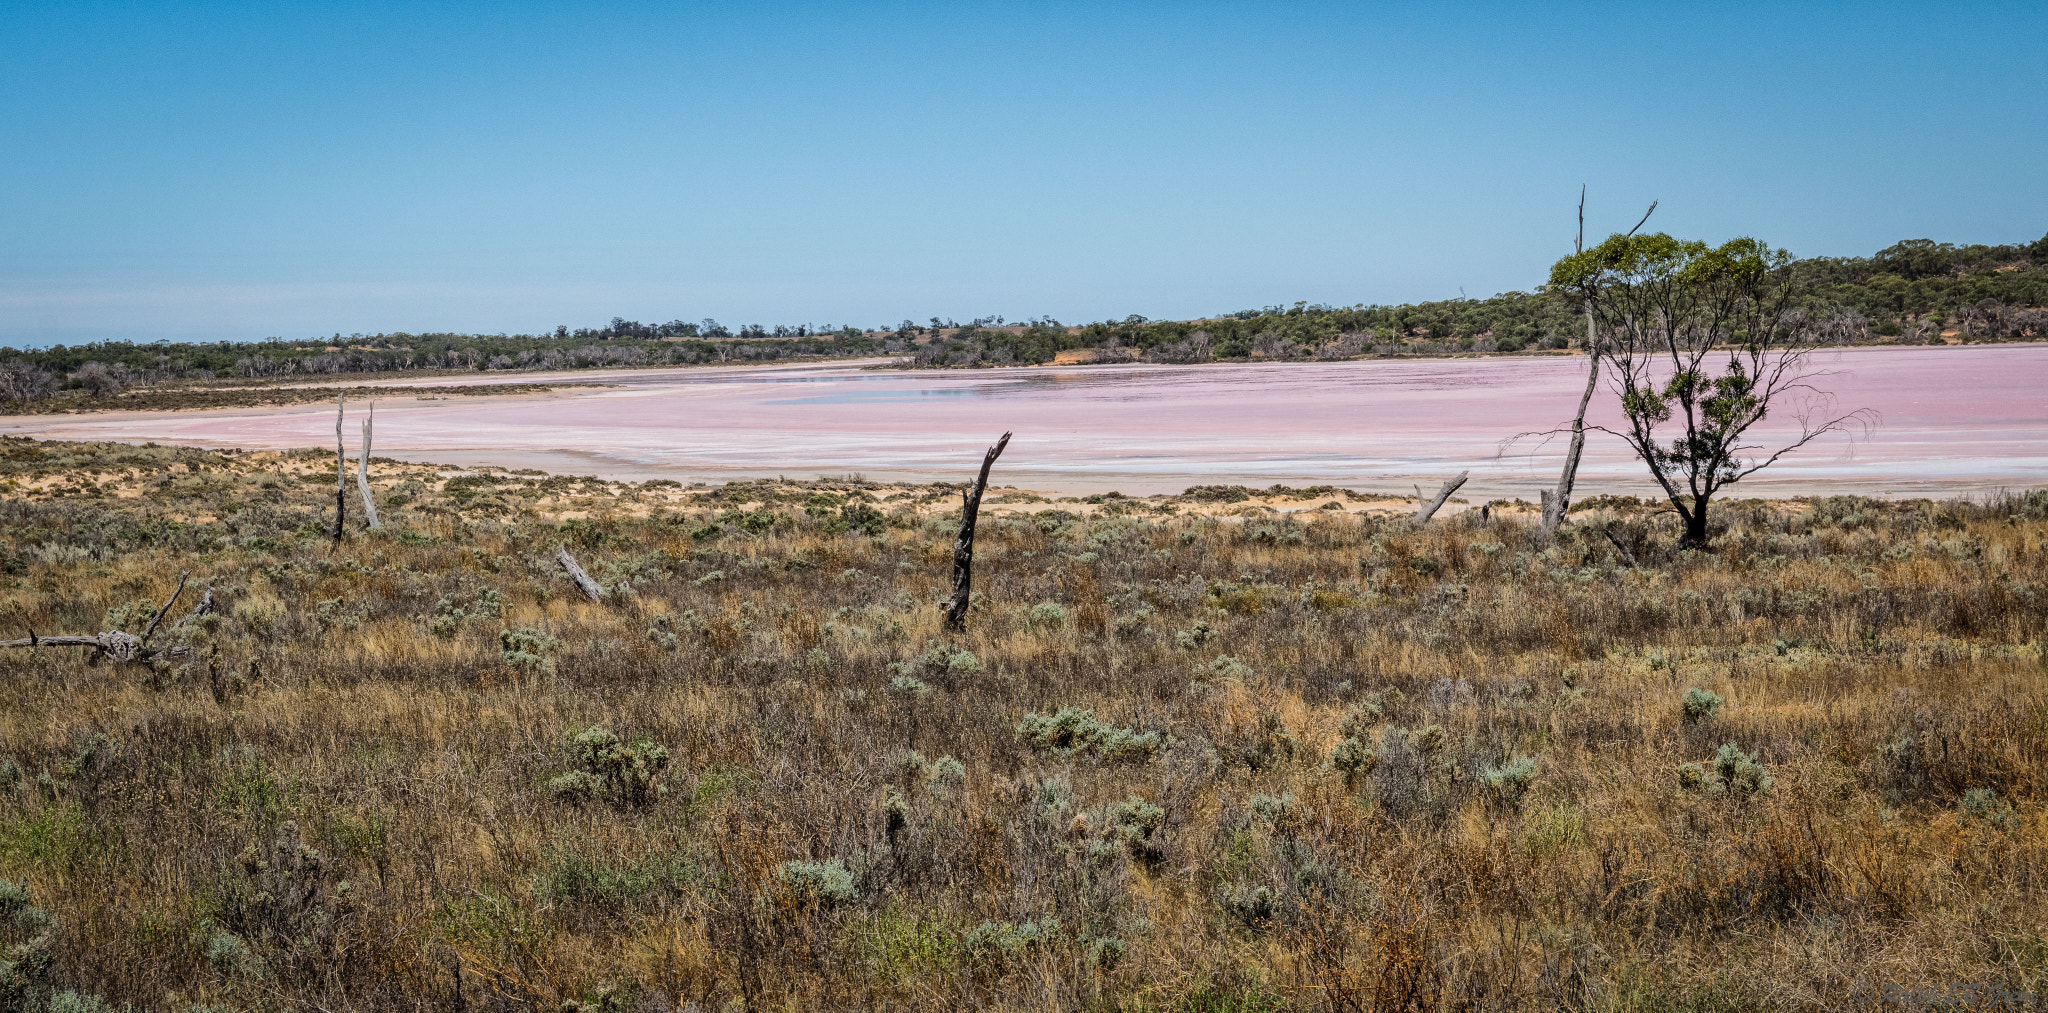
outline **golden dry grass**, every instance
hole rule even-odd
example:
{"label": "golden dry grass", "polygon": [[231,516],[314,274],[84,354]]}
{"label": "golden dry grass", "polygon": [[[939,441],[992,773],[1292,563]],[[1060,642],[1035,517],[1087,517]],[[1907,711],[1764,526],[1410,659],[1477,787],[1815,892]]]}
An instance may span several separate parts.
{"label": "golden dry grass", "polygon": [[[2041,992],[2048,955],[2048,832],[2040,802],[2047,737],[2048,494],[1981,504],[1839,500],[1728,504],[1711,552],[1673,555],[1670,519],[1609,500],[1546,543],[1521,511],[1446,519],[1419,533],[1340,494],[1057,502],[993,495],[981,528],[977,600],[965,635],[940,630],[953,492],[858,483],[749,483],[707,490],[381,465],[387,531],[321,538],[332,458],[9,441],[0,447],[0,616],[14,636],[140,628],[182,569],[215,590],[224,612],[156,639],[186,650],[155,665],[89,665],[77,651],[0,652],[0,873],[54,921],[11,924],[14,1001],[64,988],[153,1009],[715,1009],[1638,1009],[1841,1008],[1857,986],[1978,984]],[[559,796],[577,734],[594,725],[667,751],[649,798]],[[1768,791],[1683,789],[1680,764],[1709,762],[1727,742],[1768,769]],[[601,606],[578,597],[548,557],[565,542],[616,595]],[[1067,709],[1073,737],[1034,744],[1023,722]],[[1692,687],[1726,701],[1697,723],[1679,705]],[[1622,566],[1597,527],[1611,524],[1644,565]],[[1497,773],[1525,755],[1536,764],[1525,791]],[[1374,759],[1336,770],[1347,747]]]}

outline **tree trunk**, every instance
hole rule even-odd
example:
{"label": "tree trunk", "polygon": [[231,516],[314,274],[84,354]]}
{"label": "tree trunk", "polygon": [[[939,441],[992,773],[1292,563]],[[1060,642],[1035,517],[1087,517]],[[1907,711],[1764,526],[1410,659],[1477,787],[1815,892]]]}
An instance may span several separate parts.
{"label": "tree trunk", "polygon": [[343,446],[343,420],[345,395],[337,394],[337,421],[336,425],[337,447],[337,482],[335,495],[336,515],[331,534],[333,540],[338,543],[342,539],[344,532],[346,504],[346,483],[345,452]]}
{"label": "tree trunk", "polygon": [[1469,473],[1468,470],[1445,482],[1433,499],[1421,505],[1413,519],[1414,525],[1419,526],[1427,523],[1451,495],[1467,481]]}
{"label": "tree trunk", "polygon": [[947,630],[957,632],[964,630],[966,616],[970,602],[973,547],[978,509],[985,490],[992,466],[1005,448],[1012,435],[1006,431],[996,444],[987,450],[972,491],[963,493],[963,514],[955,546],[951,597],[948,603],[944,625]]}
{"label": "tree trunk", "polygon": [[1553,533],[1562,523],[1568,511],[1577,469],[1579,465],[1585,441],[1585,417],[1595,390],[1599,369],[1599,347],[1596,339],[1591,305],[1588,301],[1584,307],[1587,326],[1587,345],[1589,360],[1588,378],[1572,428],[1572,439],[1556,490],[1545,499],[1542,527],[1546,534]]}
{"label": "tree trunk", "polygon": [[1692,510],[1683,513],[1686,524],[1685,534],[1680,544],[1680,548],[1704,549],[1707,545],[1707,516],[1709,497],[1704,495],[1695,495]]}
{"label": "tree trunk", "polygon": [[359,493],[362,499],[368,527],[374,531],[381,528],[367,475],[367,463],[371,453],[374,406],[372,404],[371,417],[362,423],[362,441],[359,451],[357,476]]}

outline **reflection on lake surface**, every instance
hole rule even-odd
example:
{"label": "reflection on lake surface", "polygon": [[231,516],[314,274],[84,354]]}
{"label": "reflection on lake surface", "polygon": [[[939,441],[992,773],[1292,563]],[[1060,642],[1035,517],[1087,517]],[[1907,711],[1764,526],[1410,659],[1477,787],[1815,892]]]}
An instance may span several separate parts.
{"label": "reflection on lake surface", "polygon": [[[867,370],[841,365],[576,374],[575,382],[612,384],[543,395],[419,401],[399,390],[377,404],[376,451],[410,459],[544,468],[625,477],[720,481],[735,477],[861,473],[872,479],[961,480],[999,432],[1017,433],[997,472],[1001,482],[1040,490],[1155,492],[1217,482],[1402,490],[1470,468],[1472,495],[1529,497],[1553,481],[1563,441],[1506,439],[1568,423],[1584,381],[1583,357],[1533,357],[1194,366],[1130,365],[964,371]],[[1842,409],[1874,409],[1882,421],[1870,434],[1831,435],[1735,488],[1758,495],[1827,492],[1939,495],[2048,483],[2048,344],[1857,350],[1816,355],[1817,386],[1832,393]],[[54,438],[143,440],[253,447],[324,446],[333,438],[332,408],[11,418],[0,430]],[[1655,490],[1617,438],[1591,435],[1580,491],[1650,495]],[[1789,411],[1758,435],[1773,448],[1790,427]],[[1594,422],[1614,423],[1613,394],[1602,391]]]}

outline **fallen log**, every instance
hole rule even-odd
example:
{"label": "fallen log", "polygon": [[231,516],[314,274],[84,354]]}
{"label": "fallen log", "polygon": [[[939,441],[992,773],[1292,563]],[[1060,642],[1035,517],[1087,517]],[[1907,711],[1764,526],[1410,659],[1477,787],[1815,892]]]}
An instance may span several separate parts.
{"label": "fallen log", "polygon": [[557,561],[580,590],[593,602],[601,602],[603,597],[603,589],[598,583],[588,576],[565,547],[558,548]]}
{"label": "fallen log", "polygon": [[952,579],[953,590],[947,606],[944,627],[956,632],[963,630],[971,595],[971,576],[973,549],[978,508],[985,491],[991,468],[1011,438],[1012,433],[1006,431],[996,444],[987,450],[972,491],[963,491],[963,514],[956,541]]}
{"label": "fallen log", "polygon": [[[40,636],[31,629],[28,638],[0,642],[0,648],[11,647],[86,647],[98,651],[88,661],[95,662],[102,656],[121,663],[146,662],[159,653],[145,645],[182,593],[189,577],[189,572],[181,572],[177,587],[163,605],[155,611],[150,622],[140,636],[120,631],[111,631],[85,635]],[[210,587],[207,596],[179,625],[213,607]],[[167,654],[174,657],[183,653],[183,649],[174,649]]]}
{"label": "fallen log", "polygon": [[1466,482],[1469,475],[1467,471],[1444,483],[1436,495],[1429,501],[1420,507],[1414,517],[1413,522],[1417,527],[1426,524],[1456,490]]}
{"label": "fallen log", "polygon": [[5,641],[0,641],[0,647],[92,647],[110,659],[125,663],[145,660],[152,653],[143,648],[140,638],[128,633],[116,631],[87,635],[37,636],[31,631],[30,638]]}

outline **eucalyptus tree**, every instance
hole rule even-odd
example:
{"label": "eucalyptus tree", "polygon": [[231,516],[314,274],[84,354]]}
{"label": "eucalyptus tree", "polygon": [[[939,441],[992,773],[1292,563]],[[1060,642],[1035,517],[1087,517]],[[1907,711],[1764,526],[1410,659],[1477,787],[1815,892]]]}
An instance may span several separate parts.
{"label": "eucalyptus tree", "polygon": [[[1834,396],[1812,385],[1820,374],[1808,358],[1819,337],[1819,326],[1802,310],[1792,281],[1792,255],[1753,238],[1738,238],[1717,247],[1658,234],[1616,236],[1555,263],[1549,280],[1553,290],[1576,293],[1589,309],[1623,418],[1621,428],[1591,427],[1623,438],[1642,460],[1685,525],[1682,546],[1701,547],[1707,542],[1709,505],[1717,493],[1822,436],[1872,418],[1865,409],[1839,414]],[[1768,418],[1791,420],[1771,433],[1758,427]]]}

